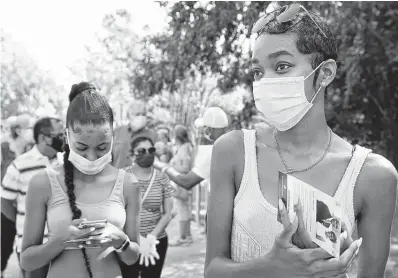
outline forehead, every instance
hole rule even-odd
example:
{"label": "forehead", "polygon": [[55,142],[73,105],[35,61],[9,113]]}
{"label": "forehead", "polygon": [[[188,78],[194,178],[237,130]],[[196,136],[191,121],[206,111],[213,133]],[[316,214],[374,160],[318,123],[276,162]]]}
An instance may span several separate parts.
{"label": "forehead", "polygon": [[146,140],[144,141],[143,141],[137,144],[136,149],[141,148],[149,148],[153,146],[150,141]]}
{"label": "forehead", "polygon": [[296,58],[304,58],[309,55],[303,54],[299,52],[296,45],[297,41],[295,34],[289,33],[282,34],[261,34],[255,41],[253,45],[253,52],[252,59],[253,63],[260,62],[266,60],[270,60],[282,55],[286,55],[289,53]]}
{"label": "forehead", "polygon": [[98,143],[98,141],[107,141],[111,140],[112,136],[112,130],[108,122],[100,125],[96,125],[90,124],[83,125],[76,123],[73,127],[68,129],[68,132],[71,140],[82,142],[88,145],[90,143]]}

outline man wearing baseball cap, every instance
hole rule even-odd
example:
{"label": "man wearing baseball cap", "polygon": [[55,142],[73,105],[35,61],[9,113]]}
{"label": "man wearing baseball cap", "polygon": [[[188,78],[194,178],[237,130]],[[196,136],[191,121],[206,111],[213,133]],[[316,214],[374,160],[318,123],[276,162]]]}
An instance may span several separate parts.
{"label": "man wearing baseball cap", "polygon": [[[174,168],[167,164],[157,161],[155,162],[154,166],[168,175],[170,179],[180,186],[188,190],[192,189],[196,185],[204,180],[210,180],[211,155],[212,145],[208,146],[199,146],[197,154],[196,154],[194,166],[190,172],[186,174],[182,174],[176,171]],[[228,127],[228,116],[220,107],[210,107],[205,110],[203,117],[195,120],[195,126],[198,128],[203,128],[204,137],[213,143],[226,132]]]}

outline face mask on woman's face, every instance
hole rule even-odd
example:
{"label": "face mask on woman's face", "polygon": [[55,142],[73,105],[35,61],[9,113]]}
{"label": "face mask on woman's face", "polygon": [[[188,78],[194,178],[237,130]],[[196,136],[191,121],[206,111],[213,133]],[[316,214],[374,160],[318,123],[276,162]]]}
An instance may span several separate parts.
{"label": "face mask on woman's face", "polygon": [[155,157],[155,153],[146,153],[144,154],[137,154],[135,157],[135,161],[138,166],[144,168],[148,168],[152,166],[154,162]]}
{"label": "face mask on woman's face", "polygon": [[[106,154],[99,158],[93,161],[91,161],[85,158],[74,151],[70,143],[68,143],[69,145],[70,153],[68,159],[79,171],[87,175],[95,175],[101,172],[106,166],[108,164],[112,161],[112,154],[113,138],[111,144],[109,151]],[[67,129],[67,136],[68,142],[70,142],[70,137]]]}

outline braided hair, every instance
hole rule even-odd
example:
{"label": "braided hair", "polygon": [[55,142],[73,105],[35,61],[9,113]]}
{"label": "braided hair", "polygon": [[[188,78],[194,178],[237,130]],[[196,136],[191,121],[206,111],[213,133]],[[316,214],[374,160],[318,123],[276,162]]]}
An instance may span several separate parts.
{"label": "braided hair", "polygon": [[[91,84],[86,82],[82,82],[72,86],[69,98],[70,103],[67,111],[66,122],[67,127],[73,129],[76,123],[83,125],[86,124],[102,124],[109,123],[112,128],[113,124],[113,113],[111,108],[105,97],[96,92],[96,88]],[[65,144],[64,151],[64,179],[67,190],[67,194],[69,199],[69,205],[72,212],[72,220],[79,219],[83,214],[76,204],[76,197],[74,191],[75,186],[74,183],[74,165],[68,160],[70,152],[70,148],[68,144]],[[89,277],[93,278],[93,274],[91,269],[90,262],[85,248],[81,248],[82,252]]]}

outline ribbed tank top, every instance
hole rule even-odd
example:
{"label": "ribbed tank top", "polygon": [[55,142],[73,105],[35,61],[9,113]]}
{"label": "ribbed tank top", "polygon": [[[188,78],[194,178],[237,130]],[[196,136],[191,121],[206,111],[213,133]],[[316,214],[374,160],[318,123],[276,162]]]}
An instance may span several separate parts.
{"label": "ribbed tank top", "polygon": [[[84,204],[76,201],[77,206],[82,212],[82,218],[89,220],[98,220],[107,219],[109,222],[122,229],[125,225],[126,217],[125,205],[123,191],[123,184],[125,171],[119,170],[114,186],[109,196],[101,202],[94,204]],[[67,194],[61,186],[56,176],[56,172],[52,169],[45,169],[51,185],[51,197],[47,206],[47,219],[49,234],[49,238],[62,229],[67,229],[72,220],[72,215]],[[87,278],[89,277],[81,250],[65,250],[51,262],[47,278],[67,278],[71,277],[78,278]],[[117,261],[116,255],[112,253],[100,261],[97,258],[101,252],[101,249],[86,249],[90,261],[92,273],[95,278],[102,278],[117,277],[121,274],[119,265]]]}
{"label": "ribbed tank top", "polygon": [[[276,237],[283,229],[283,225],[277,221],[277,208],[270,204],[263,195],[259,184],[256,149],[256,131],[252,130],[243,130],[244,140],[244,171],[239,190],[234,200],[233,219],[231,237],[231,259],[236,262],[244,262],[267,254],[271,249],[274,243]],[[333,198],[339,199],[343,209],[343,215],[342,219],[346,223],[348,231],[352,234],[356,226],[353,201],[354,189],[360,171],[368,155],[371,151],[361,146],[357,145],[347,168]]]}

